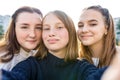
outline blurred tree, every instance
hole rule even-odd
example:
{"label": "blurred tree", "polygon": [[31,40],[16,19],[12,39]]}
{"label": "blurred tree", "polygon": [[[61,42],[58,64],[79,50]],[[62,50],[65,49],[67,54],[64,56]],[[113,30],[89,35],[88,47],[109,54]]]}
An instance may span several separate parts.
{"label": "blurred tree", "polygon": [[0,25],[0,35],[3,35],[4,33],[3,27],[4,26]]}
{"label": "blurred tree", "polygon": [[116,28],[117,30],[116,37],[117,35],[116,40],[116,44],[119,45],[120,45],[120,19],[119,19],[116,25],[117,27]]}
{"label": "blurred tree", "polygon": [[120,18],[117,23],[117,29],[119,29],[120,31]]}
{"label": "blurred tree", "polygon": [[3,27],[4,26],[0,25],[0,37],[1,39],[4,33]]}

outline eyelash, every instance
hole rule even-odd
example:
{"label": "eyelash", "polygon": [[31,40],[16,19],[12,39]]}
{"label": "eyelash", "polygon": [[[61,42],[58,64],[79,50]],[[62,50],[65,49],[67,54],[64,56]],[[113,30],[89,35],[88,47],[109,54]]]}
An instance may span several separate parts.
{"label": "eyelash", "polygon": [[20,27],[23,29],[27,29],[29,27],[25,26]]}
{"label": "eyelash", "polygon": [[62,26],[58,26],[57,29],[62,29],[63,27]]}
{"label": "eyelash", "polygon": [[36,29],[38,29],[42,30],[42,27],[36,27]]}
{"label": "eyelash", "polygon": [[79,28],[83,27],[83,25],[78,25]]}
{"label": "eyelash", "polygon": [[43,30],[49,30],[51,28],[43,28]]}
{"label": "eyelash", "polygon": [[[91,26],[96,26],[98,24],[88,24]],[[84,27],[84,25],[78,25],[79,28]]]}

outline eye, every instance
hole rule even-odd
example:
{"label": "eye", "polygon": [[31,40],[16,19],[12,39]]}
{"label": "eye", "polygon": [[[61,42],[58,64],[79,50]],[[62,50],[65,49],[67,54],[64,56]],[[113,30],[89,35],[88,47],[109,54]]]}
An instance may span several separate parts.
{"label": "eye", "polygon": [[78,24],[78,28],[84,27],[84,25],[82,24]]}
{"label": "eye", "polygon": [[42,30],[42,27],[41,26],[37,26],[36,29],[41,30]]}
{"label": "eye", "polygon": [[62,29],[63,27],[62,26],[58,26],[57,29]]}
{"label": "eye", "polygon": [[28,29],[28,26],[21,26],[21,29]]}
{"label": "eye", "polygon": [[84,23],[80,21],[79,23],[78,21],[78,28],[84,27]]}
{"label": "eye", "polygon": [[65,28],[64,24],[60,23],[59,22],[56,26],[56,29],[61,29]]}
{"label": "eye", "polygon": [[50,28],[48,27],[43,26],[43,30],[50,30]]}
{"label": "eye", "polygon": [[51,30],[48,28],[43,28],[43,30]]}
{"label": "eye", "polygon": [[98,24],[94,23],[92,23],[88,25],[92,26],[96,26]]}

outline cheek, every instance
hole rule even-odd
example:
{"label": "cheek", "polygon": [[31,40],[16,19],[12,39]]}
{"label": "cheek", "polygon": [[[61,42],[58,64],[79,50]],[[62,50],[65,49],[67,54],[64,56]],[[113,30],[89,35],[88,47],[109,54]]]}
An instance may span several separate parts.
{"label": "cheek", "polygon": [[37,32],[36,34],[39,39],[43,38],[42,37],[42,32]]}
{"label": "cheek", "polygon": [[[67,31],[65,32],[61,32],[61,37],[64,37],[62,38],[66,40],[64,41],[69,41],[69,35]],[[59,32],[59,34],[60,34],[60,33]]]}
{"label": "cheek", "polygon": [[106,32],[102,29],[97,29],[99,30],[94,30],[94,34],[98,34],[96,35],[103,37],[105,33]]}
{"label": "cheek", "polygon": [[80,38],[81,30],[77,30],[77,36],[80,41]]}
{"label": "cheek", "polygon": [[77,30],[77,35],[79,36],[81,34],[82,30],[80,29]]}
{"label": "cheek", "polygon": [[20,45],[22,41],[23,42],[26,38],[26,35],[21,33],[22,34],[18,33],[17,32],[16,37],[18,42]]}
{"label": "cheek", "polygon": [[17,30],[15,34],[16,34],[16,36],[17,40],[22,39],[20,38],[24,35],[23,34],[22,32],[20,36],[20,32]]}
{"label": "cheek", "polygon": [[15,29],[15,33],[17,37],[25,35],[26,31],[21,30],[19,27],[16,27]]}
{"label": "cheek", "polygon": [[24,38],[28,35],[27,34],[26,32],[18,31],[16,33],[16,37],[20,39],[20,38]]}
{"label": "cheek", "polygon": [[42,39],[44,42],[47,38],[47,34],[43,33],[42,34]]}
{"label": "cheek", "polygon": [[27,32],[20,29],[17,29],[15,35],[16,33],[16,37],[19,43],[24,42],[22,41],[26,40],[28,33]]}

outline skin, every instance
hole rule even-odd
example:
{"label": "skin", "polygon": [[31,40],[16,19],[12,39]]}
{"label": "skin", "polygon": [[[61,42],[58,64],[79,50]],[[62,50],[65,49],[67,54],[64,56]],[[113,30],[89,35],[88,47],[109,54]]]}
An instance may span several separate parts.
{"label": "skin", "polygon": [[48,48],[49,52],[56,56],[60,58],[64,58],[66,46],[67,46],[69,39],[68,31],[67,30],[62,21],[61,21],[53,14],[48,14],[45,18],[43,22],[43,31],[42,36],[45,46]]}
{"label": "skin", "polygon": [[42,33],[41,28],[41,19],[40,15],[36,13],[23,12],[19,14],[17,18],[15,31],[16,33],[16,37],[18,41],[18,42],[22,48],[26,50],[27,51],[29,51],[36,48],[40,42]]}
{"label": "skin", "polygon": [[[78,23],[78,27],[77,34],[79,39],[82,43],[83,45],[88,46],[93,50],[93,52],[94,52],[98,55],[95,55],[96,57],[100,55],[99,54],[98,52],[102,53],[103,44],[104,40],[103,41],[104,37],[104,36],[107,32],[106,25],[105,27],[104,19],[101,13],[97,11],[90,9],[91,10],[87,10],[83,11],[83,12],[80,17],[80,19]],[[97,51],[94,51],[95,49]]]}

